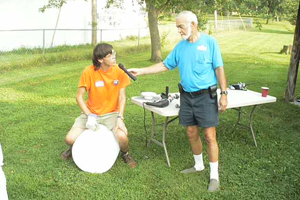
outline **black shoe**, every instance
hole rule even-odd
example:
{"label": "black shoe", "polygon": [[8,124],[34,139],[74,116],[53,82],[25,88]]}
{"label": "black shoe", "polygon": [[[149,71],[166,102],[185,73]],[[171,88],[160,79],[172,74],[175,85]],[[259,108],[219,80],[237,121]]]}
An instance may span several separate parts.
{"label": "black shoe", "polygon": [[64,160],[66,160],[72,157],[72,147],[70,147],[62,153],[60,157]]}

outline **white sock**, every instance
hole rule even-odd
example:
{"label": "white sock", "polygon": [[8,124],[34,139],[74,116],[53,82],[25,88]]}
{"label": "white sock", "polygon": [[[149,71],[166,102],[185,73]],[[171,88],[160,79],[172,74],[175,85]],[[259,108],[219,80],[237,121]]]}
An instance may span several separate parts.
{"label": "white sock", "polygon": [[199,155],[194,155],[195,164],[194,167],[197,171],[201,171],[204,170],[205,167],[204,166],[202,153]]}
{"label": "white sock", "polygon": [[218,165],[218,161],[216,162],[210,162],[210,179],[217,179],[215,180],[219,181],[219,176]]}

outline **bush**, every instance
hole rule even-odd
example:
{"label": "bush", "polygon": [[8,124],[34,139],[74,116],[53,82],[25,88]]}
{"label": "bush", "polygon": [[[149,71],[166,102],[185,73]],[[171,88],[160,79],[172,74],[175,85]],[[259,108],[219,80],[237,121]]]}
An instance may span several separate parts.
{"label": "bush", "polygon": [[254,24],[255,22],[255,28],[259,28],[257,29],[262,30],[262,24],[257,20],[255,20]]}

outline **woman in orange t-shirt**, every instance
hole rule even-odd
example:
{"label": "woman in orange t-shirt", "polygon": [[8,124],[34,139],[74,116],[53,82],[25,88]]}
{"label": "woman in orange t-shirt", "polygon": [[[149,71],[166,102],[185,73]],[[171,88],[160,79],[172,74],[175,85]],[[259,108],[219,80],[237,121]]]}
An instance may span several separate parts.
{"label": "woman in orange t-shirt", "polygon": [[[131,168],[135,167],[136,163],[128,153],[129,141],[127,135],[127,130],[123,120],[124,112],[126,101],[126,96],[125,92],[126,88],[130,83],[129,77],[116,65],[116,53],[111,45],[105,43],[101,43],[94,48],[93,55],[93,65],[86,67],[81,76],[78,89],[76,100],[83,113],[76,119],[74,125],[68,133],[65,140],[70,147],[60,155],[64,159],[68,159],[71,155],[71,149],[73,144],[79,135],[86,129],[97,130],[99,124],[105,125],[109,130],[113,131],[118,140],[121,150],[121,156],[125,162],[129,164]],[[87,91],[88,93],[88,97],[87,102],[83,99]]]}

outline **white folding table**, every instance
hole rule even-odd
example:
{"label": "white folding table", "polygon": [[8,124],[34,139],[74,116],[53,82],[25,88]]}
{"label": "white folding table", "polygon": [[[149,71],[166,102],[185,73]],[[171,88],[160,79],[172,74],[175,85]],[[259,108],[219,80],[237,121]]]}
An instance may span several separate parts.
{"label": "white folding table", "polygon": [[[238,118],[237,122],[234,127],[234,131],[238,125],[244,126],[249,128],[253,138],[256,147],[257,147],[257,143],[255,138],[255,134],[253,128],[253,115],[256,107],[261,104],[270,103],[276,102],[276,97],[270,96],[262,97],[261,93],[249,90],[245,91],[241,90],[228,90],[228,104],[227,109],[234,109],[238,111]],[[153,106],[146,105],[145,102],[154,101],[152,100],[147,100],[140,96],[131,97],[131,101],[135,104],[148,110],[151,111],[152,119],[152,135],[148,142],[148,148],[151,142],[153,142],[160,146],[164,148],[168,166],[170,166],[170,163],[166,146],[165,141],[165,136],[167,125],[173,121],[178,118],[180,101],[179,99],[174,99],[167,107],[161,108]],[[155,131],[155,117],[154,113],[166,117],[163,125],[162,136],[162,142],[155,139],[156,132]],[[253,106],[252,111],[251,109],[250,116],[249,125],[245,125],[240,123],[242,110],[242,108],[247,106]],[[217,93],[219,98],[220,91],[218,89]]]}

